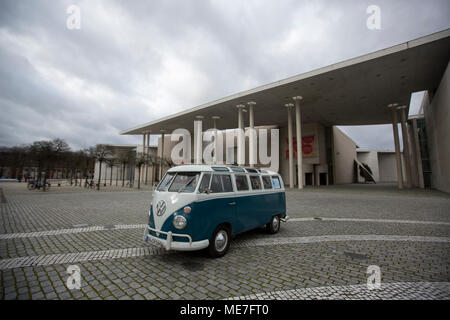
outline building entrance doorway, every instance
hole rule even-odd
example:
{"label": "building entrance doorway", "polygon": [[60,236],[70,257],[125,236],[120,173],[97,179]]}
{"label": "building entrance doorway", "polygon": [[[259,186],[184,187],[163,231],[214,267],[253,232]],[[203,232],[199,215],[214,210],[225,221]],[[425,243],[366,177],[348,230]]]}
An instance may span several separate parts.
{"label": "building entrance doorway", "polygon": [[320,185],[327,185],[327,173],[320,173],[319,176],[319,181]]}
{"label": "building entrance doorway", "polygon": [[312,186],[313,184],[313,174],[311,173],[305,173],[305,185],[308,186]]}

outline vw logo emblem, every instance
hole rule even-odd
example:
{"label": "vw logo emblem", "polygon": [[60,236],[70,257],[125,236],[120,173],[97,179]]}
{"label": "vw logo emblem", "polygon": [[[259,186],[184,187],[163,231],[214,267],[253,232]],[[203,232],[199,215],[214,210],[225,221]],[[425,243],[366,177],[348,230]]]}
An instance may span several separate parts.
{"label": "vw logo emblem", "polygon": [[163,215],[166,210],[166,204],[164,200],[161,200],[157,203],[156,208],[156,212],[157,216],[159,216]]}

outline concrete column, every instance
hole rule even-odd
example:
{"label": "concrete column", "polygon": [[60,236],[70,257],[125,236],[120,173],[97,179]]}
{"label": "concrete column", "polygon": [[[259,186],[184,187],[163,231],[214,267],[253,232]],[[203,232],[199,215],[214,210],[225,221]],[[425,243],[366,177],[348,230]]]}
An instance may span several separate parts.
{"label": "concrete column", "polygon": [[[145,154],[149,155],[150,138],[150,133],[147,133],[147,138],[145,150]],[[145,185],[147,185],[148,179],[148,170],[149,166],[147,163],[145,166]]]}
{"label": "concrete column", "polygon": [[391,109],[392,117],[392,121],[393,131],[394,141],[396,156],[396,164],[397,174],[398,186],[399,190],[404,188],[403,179],[403,174],[401,156],[399,142],[398,129],[397,106],[399,104],[389,104],[389,106],[387,106]]}
{"label": "concrete column", "polygon": [[294,98],[296,109],[296,129],[297,151],[297,155],[298,177],[298,189],[303,189],[303,173],[302,162],[303,164],[302,157],[302,144],[301,123],[301,114],[300,103],[303,98],[301,96],[292,97]]}
{"label": "concrete column", "polygon": [[[142,153],[144,156],[145,152],[146,140],[147,135],[145,132],[143,135]],[[145,178],[144,174],[143,173],[140,177],[141,182],[144,182]],[[143,168],[145,171],[145,165],[144,163]]]}
{"label": "concrete column", "polygon": [[245,165],[245,147],[244,122],[244,118],[243,114],[245,106],[241,104],[236,106],[238,109],[238,129],[239,127],[237,146],[237,162],[239,166],[241,166]]}
{"label": "concrete column", "polygon": [[217,164],[217,150],[218,146],[217,141],[218,134],[217,125],[217,120],[221,119],[220,118],[220,116],[214,116],[212,117],[213,121],[214,137],[214,152],[213,163],[216,164]]}
{"label": "concrete column", "polygon": [[204,118],[204,116],[198,115],[195,122],[196,124],[194,130],[194,140],[195,138],[194,149],[195,155],[194,160],[195,164],[202,164],[203,160],[202,158],[203,154],[203,138],[202,121]]}
{"label": "concrete column", "polygon": [[257,157],[256,153],[254,126],[254,107],[256,103],[252,101],[253,102],[248,102],[247,104],[249,107],[249,125],[250,129],[249,134],[249,163],[250,167],[254,167],[254,166],[257,162]]}
{"label": "concrete column", "polygon": [[405,106],[398,107],[399,111],[400,111],[401,121],[402,136],[403,144],[403,155],[405,166],[406,172],[406,176],[405,178],[407,187],[410,188],[412,187],[411,170],[411,162],[409,148],[409,143],[407,125],[407,116],[406,111],[407,107]]}
{"label": "concrete column", "polygon": [[413,133],[415,148],[415,154],[417,165],[417,173],[419,180],[419,187],[424,190],[424,183],[423,170],[421,157],[421,153],[419,140],[417,123],[417,119],[413,119],[412,122]]}
{"label": "concrete column", "polygon": [[159,174],[159,180],[163,179],[162,178],[163,161],[164,155],[164,136],[165,131],[163,130],[161,130],[161,155],[160,159]]}
{"label": "concrete column", "polygon": [[288,114],[288,134],[289,164],[289,180],[290,188],[294,188],[294,172],[293,151],[293,142],[292,121],[292,107],[295,106],[291,103],[285,104],[286,108],[287,106]]}

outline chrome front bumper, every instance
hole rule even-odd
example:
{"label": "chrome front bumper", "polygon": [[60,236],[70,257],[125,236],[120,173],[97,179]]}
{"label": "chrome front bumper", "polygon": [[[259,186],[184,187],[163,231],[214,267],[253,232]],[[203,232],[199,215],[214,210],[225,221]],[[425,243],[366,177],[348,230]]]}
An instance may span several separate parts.
{"label": "chrome front bumper", "polygon": [[[184,251],[199,250],[205,248],[209,246],[209,240],[205,240],[193,242],[191,236],[184,234],[179,234],[170,232],[166,232],[152,228],[147,226],[144,232],[145,242],[149,242],[150,239],[152,242],[156,242],[167,250],[177,250]],[[187,238],[189,242],[173,241],[173,237],[182,237]],[[158,238],[159,234],[163,234],[166,235],[166,239]],[[150,231],[155,232],[157,236],[152,236],[154,235],[149,234]]]}

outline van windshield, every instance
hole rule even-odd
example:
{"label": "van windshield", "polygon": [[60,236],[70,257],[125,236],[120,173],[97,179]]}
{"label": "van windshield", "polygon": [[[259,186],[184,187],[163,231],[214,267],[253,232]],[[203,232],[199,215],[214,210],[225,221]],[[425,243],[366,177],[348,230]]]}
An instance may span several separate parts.
{"label": "van windshield", "polygon": [[173,181],[168,190],[170,192],[187,192],[189,193],[194,192],[198,183],[200,175],[200,173],[196,172],[178,172],[173,180]]}
{"label": "van windshield", "polygon": [[173,173],[167,172],[163,179],[159,184],[157,188],[157,191],[167,191],[167,190],[170,185],[170,184],[175,176],[175,173]]}

